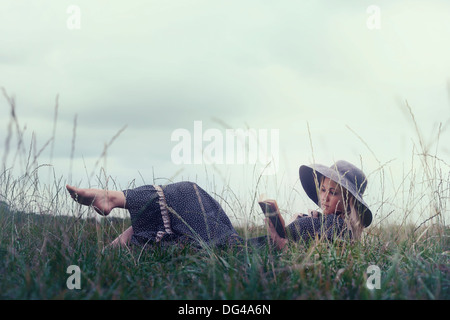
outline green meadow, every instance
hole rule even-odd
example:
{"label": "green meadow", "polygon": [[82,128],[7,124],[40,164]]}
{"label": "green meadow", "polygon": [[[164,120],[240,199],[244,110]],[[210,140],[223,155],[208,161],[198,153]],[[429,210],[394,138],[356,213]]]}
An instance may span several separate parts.
{"label": "green meadow", "polygon": [[[336,299],[343,300],[380,299],[450,299],[450,230],[447,224],[450,193],[450,166],[420,140],[412,156],[421,174],[420,189],[416,183],[416,190],[405,180],[402,187],[413,201],[418,194],[426,198],[424,207],[412,201],[399,202],[397,210],[411,216],[419,209],[422,218],[415,224],[401,218],[397,223],[376,221],[365,231],[361,242],[351,243],[341,241],[331,242],[319,239],[308,244],[298,243],[290,245],[287,251],[282,252],[270,247],[256,249],[245,246],[222,248],[181,244],[169,245],[160,244],[146,247],[108,248],[108,244],[131,224],[129,218],[107,217],[97,219],[85,214],[78,205],[72,203],[65,189],[66,177],[54,177],[48,185],[42,182],[39,172],[47,172],[49,166],[39,160],[43,150],[53,147],[50,139],[39,151],[33,143],[29,148],[24,145],[23,135],[14,112],[14,102],[3,92],[13,110],[6,140],[3,166],[0,176],[0,299],[88,299],[136,299],[251,300]],[[236,227],[242,238],[266,234],[264,227],[256,225]],[[5,164],[7,157],[17,159],[16,163],[23,163],[20,173]],[[70,266],[78,266],[79,273],[73,271]],[[12,147],[12,141],[18,141],[17,147]],[[384,206],[381,198],[378,208]]]}

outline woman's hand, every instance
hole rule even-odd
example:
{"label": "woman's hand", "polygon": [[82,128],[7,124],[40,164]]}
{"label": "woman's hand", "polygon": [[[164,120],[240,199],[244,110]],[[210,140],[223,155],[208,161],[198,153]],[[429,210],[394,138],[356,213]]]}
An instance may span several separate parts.
{"label": "woman's hand", "polygon": [[318,218],[320,214],[317,210],[308,210],[309,214],[310,217],[314,218]]}
{"label": "woman's hand", "polygon": [[294,215],[294,216],[289,223],[291,223],[300,218],[309,217],[314,218],[318,218],[320,216],[320,212],[319,212],[315,210],[310,210],[312,209],[308,210],[308,214],[302,214],[302,213]]}
{"label": "woman's hand", "polygon": [[286,250],[287,248],[287,244],[288,240],[279,236],[275,228],[269,218],[266,218],[265,220],[268,231],[269,234],[272,240],[275,244],[280,250]]}

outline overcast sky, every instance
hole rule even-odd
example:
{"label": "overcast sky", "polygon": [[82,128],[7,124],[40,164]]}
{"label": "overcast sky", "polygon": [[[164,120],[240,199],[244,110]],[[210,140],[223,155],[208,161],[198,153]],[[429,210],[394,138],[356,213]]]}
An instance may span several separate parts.
{"label": "overcast sky", "polygon": [[[137,184],[153,182],[153,178],[192,179],[207,189],[214,185],[227,185],[246,202],[255,191],[259,170],[252,165],[177,165],[170,156],[177,142],[170,139],[176,129],[184,128],[194,136],[194,121],[201,121],[203,130],[216,129],[225,136],[225,129],[253,129],[279,133],[279,163],[276,175],[266,176],[255,192],[265,192],[271,197],[279,197],[288,209],[302,211],[311,206],[298,183],[298,166],[314,162],[330,165],[341,158],[361,166],[369,177],[368,201],[380,212],[380,182],[391,186],[388,192],[400,187],[402,178],[411,168],[413,144],[418,145],[417,135],[404,103],[408,101],[425,140],[435,141],[439,122],[444,128],[450,118],[449,90],[450,68],[450,1],[217,1],[213,0],[107,1],[103,0],[51,1],[2,0],[0,4],[0,84],[16,101],[16,113],[21,126],[26,126],[25,139],[28,143],[34,131],[39,149],[52,136],[55,100],[59,96],[58,118],[53,149],[49,146],[40,156],[39,164],[51,162],[56,172],[69,182],[82,186],[96,186],[99,182],[89,174],[97,175],[101,166],[123,189],[135,178]],[[450,129],[448,124],[437,145],[432,145],[432,153],[449,162]],[[6,99],[0,98],[2,137],[8,136],[9,108]],[[95,166],[106,144],[126,126],[108,150],[106,160]],[[73,130],[75,116],[77,120],[74,156],[71,161]],[[0,147],[5,154],[5,138],[0,138]],[[168,180],[155,180],[163,185]]]}

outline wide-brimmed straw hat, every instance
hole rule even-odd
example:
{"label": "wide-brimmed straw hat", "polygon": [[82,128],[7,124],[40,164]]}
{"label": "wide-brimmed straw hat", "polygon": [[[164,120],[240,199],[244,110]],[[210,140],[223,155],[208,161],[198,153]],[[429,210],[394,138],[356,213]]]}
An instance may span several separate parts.
{"label": "wide-brimmed straw hat", "polygon": [[302,165],[299,170],[300,180],[303,187],[310,199],[320,206],[318,194],[321,177],[326,177],[337,183],[342,187],[346,189],[349,193],[353,195],[357,202],[356,208],[361,217],[361,220],[365,228],[372,223],[372,214],[362,197],[367,185],[367,180],[363,171],[347,161],[341,160],[329,167],[320,164],[306,165]]}

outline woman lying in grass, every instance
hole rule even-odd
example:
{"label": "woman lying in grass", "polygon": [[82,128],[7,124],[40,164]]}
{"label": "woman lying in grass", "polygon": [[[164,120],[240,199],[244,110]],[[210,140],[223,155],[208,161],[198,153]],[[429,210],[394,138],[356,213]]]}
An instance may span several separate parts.
{"label": "woman lying in grass", "polygon": [[[236,232],[225,212],[216,200],[195,183],[184,181],[163,186],[155,185],[147,185],[123,191],[108,191],[96,189],[82,189],[67,185],[67,189],[74,200],[81,204],[91,206],[100,214],[106,216],[115,208],[124,208],[129,211],[132,225],[112,242],[113,246],[133,244],[142,245],[161,242],[200,241],[219,246],[234,244],[241,244],[245,242]],[[336,237],[359,240],[363,229],[372,223],[372,214],[362,198],[367,182],[365,175],[360,169],[345,161],[339,161],[330,167],[321,165],[301,166],[299,172],[302,185],[306,193],[321,209],[321,213],[314,211],[309,215],[298,215],[294,221],[285,227],[287,238],[280,236],[269,219],[265,219],[270,239],[279,249],[286,249],[290,241],[309,241],[317,237],[332,240]],[[267,236],[245,240],[250,244],[258,246],[267,243]]]}

